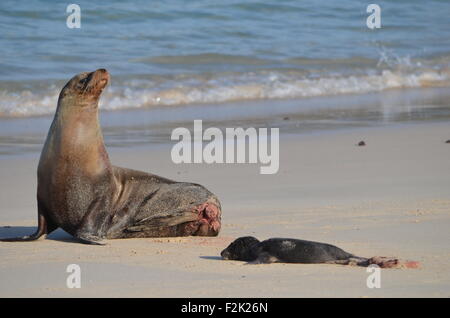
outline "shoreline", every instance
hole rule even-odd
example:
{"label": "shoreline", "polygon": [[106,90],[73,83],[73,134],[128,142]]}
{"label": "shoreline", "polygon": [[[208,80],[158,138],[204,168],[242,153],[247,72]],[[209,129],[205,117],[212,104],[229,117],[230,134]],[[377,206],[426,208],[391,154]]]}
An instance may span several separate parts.
{"label": "shoreline", "polygon": [[[171,162],[169,145],[134,149],[108,148],[111,161],[114,165],[152,172],[179,181],[190,181],[202,184],[218,195],[223,207],[223,229],[217,238],[196,237],[112,240],[105,246],[81,245],[60,229],[46,240],[24,243],[0,243],[0,295],[4,297],[83,297],[299,297],[450,297],[450,248],[447,243],[450,223],[450,174],[448,170],[450,147],[445,141],[449,135],[448,123],[425,123],[392,127],[381,127],[292,136],[280,135],[280,171],[274,175],[259,175],[259,165],[246,164],[176,165]],[[290,237],[329,243],[360,256],[394,256],[421,262],[421,269],[382,270],[382,289],[368,289],[365,284],[368,273],[362,268],[324,264],[306,265],[293,264],[249,265],[239,262],[219,260],[220,253],[234,238],[251,234],[259,239],[274,237]],[[38,155],[2,160],[1,180],[0,237],[32,233],[36,225],[35,178]],[[67,264],[80,264],[82,273],[82,289],[68,289],[65,285]],[[361,139],[368,144],[364,147],[355,146]]]}
{"label": "shoreline", "polygon": [[[396,90],[365,94],[353,94],[285,100],[267,100],[205,105],[190,105],[140,109],[118,110],[113,111],[101,110],[99,116],[107,147],[117,148],[163,144],[171,143],[170,139],[171,131],[177,127],[192,129],[194,119],[202,119],[205,127],[216,127],[220,129],[231,127],[279,128],[281,134],[303,135],[312,132],[344,130],[354,128],[364,128],[382,126],[391,126],[404,123],[418,123],[450,121],[450,91],[445,88],[421,88]],[[0,157],[29,153],[40,153],[44,141],[53,116],[14,118],[0,118]]]}

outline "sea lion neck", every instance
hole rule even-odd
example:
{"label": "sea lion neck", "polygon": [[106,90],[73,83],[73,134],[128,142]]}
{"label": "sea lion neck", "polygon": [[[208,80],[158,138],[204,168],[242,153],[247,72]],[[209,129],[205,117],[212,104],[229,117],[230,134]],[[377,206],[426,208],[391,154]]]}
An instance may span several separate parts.
{"label": "sea lion neck", "polygon": [[99,122],[98,112],[99,94],[95,93],[86,94],[81,94],[76,89],[70,88],[62,90],[64,91],[59,98],[57,108],[52,126],[49,133],[50,134],[52,129],[56,134],[60,136],[63,145],[78,146],[72,150],[78,151],[95,144],[103,144],[103,138]]}
{"label": "sea lion neck", "polygon": [[76,108],[62,108],[56,113],[52,124],[41,156],[41,160],[43,164],[51,158],[52,162],[58,161],[64,164],[76,163],[75,166],[82,170],[82,174],[93,175],[97,175],[111,169],[109,158],[104,145],[104,141],[99,122],[97,109],[79,109],[77,112]]}
{"label": "sea lion neck", "polygon": [[98,88],[100,77],[89,75],[91,79],[89,83],[93,89],[81,93],[75,85],[79,82],[79,78],[76,77],[71,80],[61,92],[53,122],[50,128],[44,148],[41,155],[41,161],[40,166],[46,166],[47,162],[57,162],[72,167],[77,167],[82,174],[91,175],[96,175],[104,173],[112,169],[105,147],[98,116],[98,103],[99,97],[104,86]]}

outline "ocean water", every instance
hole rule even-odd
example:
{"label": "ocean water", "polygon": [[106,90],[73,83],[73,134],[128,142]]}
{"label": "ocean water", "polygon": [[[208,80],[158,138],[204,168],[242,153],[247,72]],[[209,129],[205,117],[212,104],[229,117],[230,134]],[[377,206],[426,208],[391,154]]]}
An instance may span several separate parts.
{"label": "ocean water", "polygon": [[101,109],[118,110],[130,108],[152,108],[202,104],[213,105],[239,101],[299,99],[310,97],[378,92],[401,88],[450,87],[450,0],[417,0],[375,1],[381,8],[381,29],[370,30],[366,25],[366,7],[370,2],[351,0],[309,1],[255,0],[237,1],[233,0],[107,1],[76,1],[81,9],[81,29],[69,29],[66,25],[66,2],[46,0],[34,1],[17,1],[1,0],[0,5],[0,118],[53,115],[61,87],[76,73],[103,68],[110,70],[112,82],[101,100]]}

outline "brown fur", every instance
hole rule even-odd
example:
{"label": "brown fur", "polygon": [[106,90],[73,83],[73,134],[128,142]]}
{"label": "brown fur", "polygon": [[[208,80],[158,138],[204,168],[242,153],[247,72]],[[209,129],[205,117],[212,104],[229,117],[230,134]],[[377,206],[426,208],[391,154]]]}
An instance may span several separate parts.
{"label": "brown fur", "polygon": [[61,91],[55,116],[43,148],[38,168],[38,187],[37,191],[38,211],[38,229],[35,234],[26,237],[6,239],[8,241],[20,240],[25,241],[35,240],[60,227],[82,241],[89,243],[99,243],[104,239],[139,237],[183,236],[192,235],[215,236],[220,231],[221,209],[220,204],[216,196],[200,185],[189,183],[180,183],[151,174],[112,166],[105,148],[102,134],[98,119],[98,103],[100,95],[110,79],[107,70],[101,69],[91,73],[81,73],[72,78]]}

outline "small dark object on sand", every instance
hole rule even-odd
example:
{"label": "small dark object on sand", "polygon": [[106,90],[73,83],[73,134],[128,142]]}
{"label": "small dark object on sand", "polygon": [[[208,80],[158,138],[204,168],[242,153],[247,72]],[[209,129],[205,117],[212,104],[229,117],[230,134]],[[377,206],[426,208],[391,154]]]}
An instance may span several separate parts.
{"label": "small dark object on sand", "polygon": [[450,143],[450,139],[446,141],[446,143]]}
{"label": "small dark object on sand", "polygon": [[367,144],[363,141],[361,141],[356,145],[360,146],[364,146]]}

